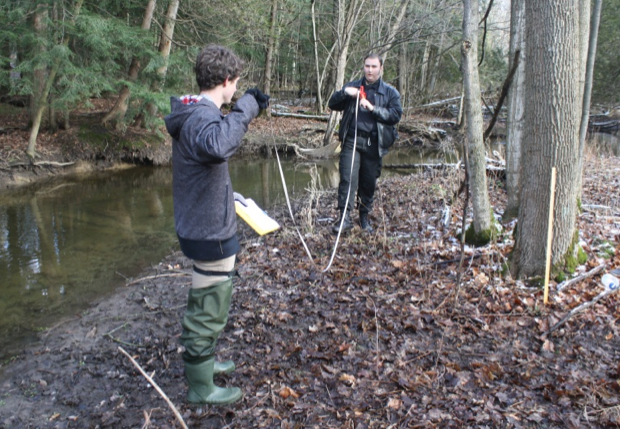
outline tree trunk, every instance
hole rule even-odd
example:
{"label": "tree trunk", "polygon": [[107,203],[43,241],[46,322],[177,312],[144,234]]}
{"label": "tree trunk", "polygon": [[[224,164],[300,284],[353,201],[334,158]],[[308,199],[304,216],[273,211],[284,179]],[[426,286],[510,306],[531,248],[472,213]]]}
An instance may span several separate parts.
{"label": "tree trunk", "polygon": [[439,44],[435,50],[435,60],[433,66],[429,71],[429,75],[428,94],[432,95],[434,92],[437,80],[439,70],[439,66],[441,58],[441,53],[443,49],[445,35],[445,31],[442,31]]}
{"label": "tree trunk", "polygon": [[[119,96],[113,108],[105,116],[102,121],[102,124],[106,125],[112,123],[115,129],[119,130],[122,126],[124,118],[128,108],[128,102],[130,95],[130,89],[126,84],[119,94]],[[150,29],[156,4],[156,0],[148,0],[141,28],[146,31]],[[137,57],[133,57],[128,74],[128,79],[133,82],[137,79],[141,66],[140,61]]]}
{"label": "tree trunk", "polygon": [[[409,96],[407,92],[407,76],[409,75],[408,71],[407,50],[406,44],[400,44],[400,53],[398,57],[398,89],[402,99],[403,106],[408,106]],[[405,112],[407,111],[405,108]]]}
{"label": "tree trunk", "polygon": [[162,57],[164,65],[157,70],[157,73],[161,80],[165,79],[165,76],[167,72],[168,60],[170,54],[171,48],[179,5],[179,0],[171,0],[168,6],[165,23],[163,28],[159,46],[159,52]]}
{"label": "tree trunk", "polygon": [[[353,29],[359,20],[361,10],[366,0],[350,0],[347,8],[346,0],[337,0],[338,7],[337,12],[337,30],[336,35],[338,47],[335,66],[336,76],[334,87],[339,90],[344,84],[345,73],[348,57],[348,51],[353,33]],[[323,142],[325,146],[329,144],[337,124],[340,117],[339,112],[331,112]]]}
{"label": "tree trunk", "polygon": [[[388,54],[392,48],[395,42],[400,30],[409,5],[411,0],[401,0],[398,12],[388,32],[387,36],[379,40],[370,42],[372,46],[379,45],[383,45],[378,52],[384,58],[384,64],[387,60]],[[394,15],[396,6],[386,15],[390,16]]]}
{"label": "tree trunk", "polygon": [[[37,109],[33,118],[33,121],[26,152],[29,158],[33,161],[36,156],[36,142],[41,123],[42,118],[46,105],[45,101],[48,97],[51,89],[61,65],[59,57],[56,57],[54,61],[39,100],[36,103]],[[78,0],[75,6],[71,20],[73,24],[80,12],[84,0]],[[68,36],[61,42],[65,45],[68,45],[69,41]]]}
{"label": "tree trunk", "polygon": [[[38,111],[40,101],[46,103],[42,98],[42,96],[46,83],[46,77],[48,72],[47,65],[39,64],[35,66],[33,73],[33,81],[32,94],[30,100],[29,112],[30,114],[30,123],[33,124]],[[48,38],[47,31],[48,7],[45,3],[37,4],[33,17],[33,26],[36,33],[40,40],[47,40]],[[46,47],[42,44],[39,44],[36,49],[42,54]]]}
{"label": "tree trunk", "polygon": [[492,237],[494,228],[491,208],[487,185],[485,153],[483,137],[483,123],[481,107],[481,98],[478,69],[478,27],[479,17],[477,0],[463,0],[464,7],[462,51],[462,60],[466,131],[466,149],[468,153],[469,163],[468,168],[473,210],[473,229],[476,236],[475,242],[489,241],[482,236]]}
{"label": "tree trunk", "polygon": [[594,65],[597,47],[598,35],[602,5],[602,0],[595,0],[591,18],[588,53],[586,63],[586,70],[581,119],[579,137],[579,173],[578,177],[579,181],[577,187],[581,197],[583,168],[583,162],[585,143],[589,119],[590,104],[592,89]]}
{"label": "tree trunk", "polygon": [[516,277],[521,278],[545,275],[546,240],[549,218],[550,185],[552,167],[557,167],[557,182],[555,192],[555,208],[553,214],[551,261],[556,268],[563,264],[571,246],[575,246],[577,203],[575,188],[578,172],[578,136],[581,105],[579,84],[580,74],[579,41],[574,36],[579,30],[578,0],[538,0],[526,3],[526,102],[522,159],[522,191],[512,269]]}
{"label": "tree trunk", "polygon": [[509,54],[510,60],[509,69],[512,69],[516,51],[520,51],[520,60],[511,85],[509,91],[507,106],[506,178],[507,202],[503,217],[504,222],[514,219],[518,215],[520,196],[520,177],[525,99],[524,95],[525,73],[525,0],[511,0],[511,25]]}
{"label": "tree trunk", "polygon": [[[177,14],[180,0],[171,0],[168,6],[165,23],[163,27],[159,45],[159,52],[163,61],[163,65],[157,69],[158,82],[153,87],[153,92],[159,92],[167,73],[169,53],[170,54]],[[145,108],[146,113],[141,113],[136,120],[136,125],[142,127],[147,127],[150,121],[157,113],[157,107],[153,102],[148,102]]]}
{"label": "tree trunk", "polygon": [[[272,0],[272,5],[270,21],[270,28],[269,37],[265,60],[264,79],[263,87],[265,95],[270,95],[270,91],[272,79],[272,66],[275,48],[277,41],[276,29],[277,23],[277,18],[278,0]],[[270,109],[266,109],[267,116],[270,117]]]}
{"label": "tree trunk", "polygon": [[322,80],[319,68],[318,41],[316,27],[315,0],[311,0],[311,14],[313,33],[313,39],[314,51],[316,74],[316,82],[317,88],[316,92],[317,96],[317,107],[318,113],[323,113],[322,84]]}
{"label": "tree trunk", "polygon": [[419,86],[421,92],[426,95],[427,85],[427,76],[429,61],[430,52],[431,44],[430,39],[426,41],[422,59],[421,68],[420,73]]}

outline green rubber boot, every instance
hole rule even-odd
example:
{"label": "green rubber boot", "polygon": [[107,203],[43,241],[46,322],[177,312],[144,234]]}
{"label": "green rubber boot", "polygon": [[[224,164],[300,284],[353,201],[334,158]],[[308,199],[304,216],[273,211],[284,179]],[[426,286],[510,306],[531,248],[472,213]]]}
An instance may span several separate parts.
{"label": "green rubber boot", "polygon": [[221,405],[235,402],[243,397],[240,389],[236,387],[220,387],[214,384],[213,380],[215,359],[211,358],[203,362],[197,363],[185,362],[185,374],[189,387],[187,399],[189,403],[200,404]]}
{"label": "green rubber boot", "polygon": [[224,374],[228,374],[234,371],[236,367],[233,361],[229,360],[227,361],[215,361],[214,365],[214,369],[213,372],[214,376]]}
{"label": "green rubber boot", "polygon": [[[193,288],[189,290],[186,312],[182,321],[183,331],[179,342],[186,348],[182,359],[187,362],[195,362],[214,357],[217,341],[228,320],[228,313],[233,289],[232,280],[228,279],[205,288]],[[230,373],[234,367],[234,363],[222,363],[216,366],[215,374],[220,373],[224,364]]]}

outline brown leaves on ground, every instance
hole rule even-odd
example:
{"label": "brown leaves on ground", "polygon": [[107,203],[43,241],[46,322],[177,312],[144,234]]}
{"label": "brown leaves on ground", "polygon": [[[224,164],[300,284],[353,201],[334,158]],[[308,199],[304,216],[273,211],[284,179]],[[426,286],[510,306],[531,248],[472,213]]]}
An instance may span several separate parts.
{"label": "brown leaves on ground", "polygon": [[[217,383],[242,387],[245,396],[240,402],[224,407],[188,406],[178,339],[189,278],[165,275],[190,268],[189,262],[177,254],[155,269],[162,277],[129,286],[117,297],[103,303],[79,321],[58,329],[55,337],[34,353],[22,356],[12,367],[15,375],[3,387],[8,408],[0,406],[0,427],[25,427],[36,420],[38,427],[175,427],[173,414],[139,373],[115,349],[121,340],[177,406],[190,428],[552,428],[615,427],[620,426],[619,297],[614,294],[577,315],[543,341],[540,336],[576,306],[593,298],[602,290],[598,275],[557,293],[551,281],[551,304],[544,307],[542,287],[505,277],[501,272],[512,247],[512,226],[507,226],[498,242],[478,249],[466,247],[463,268],[459,273],[460,243],[454,236],[461,225],[461,199],[446,216],[445,197],[458,189],[460,176],[446,171],[381,178],[372,218],[375,231],[370,235],[357,228],[342,237],[332,269],[323,274],[335,241],[330,225],[336,219],[335,190],[319,190],[296,205],[296,221],[315,259],[310,262],[286,211],[270,213],[284,226],[275,233],[260,238],[240,222],[243,247],[228,326],[218,342],[218,357],[236,361],[237,370]],[[589,160],[582,203],[613,206],[612,213],[588,209],[579,216],[580,239],[590,258],[582,273],[606,261],[609,268],[620,267],[618,201],[620,178],[617,158]],[[504,193],[500,183],[489,182],[494,208],[503,207]],[[87,336],[97,326],[95,339]]]}

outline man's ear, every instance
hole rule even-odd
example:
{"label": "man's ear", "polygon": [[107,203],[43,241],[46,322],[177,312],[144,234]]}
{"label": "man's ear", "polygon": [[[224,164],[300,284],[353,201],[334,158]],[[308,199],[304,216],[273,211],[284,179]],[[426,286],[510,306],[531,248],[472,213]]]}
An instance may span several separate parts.
{"label": "man's ear", "polygon": [[226,77],[224,83],[223,81],[223,86],[225,87],[229,85],[231,83],[230,78],[231,77]]}

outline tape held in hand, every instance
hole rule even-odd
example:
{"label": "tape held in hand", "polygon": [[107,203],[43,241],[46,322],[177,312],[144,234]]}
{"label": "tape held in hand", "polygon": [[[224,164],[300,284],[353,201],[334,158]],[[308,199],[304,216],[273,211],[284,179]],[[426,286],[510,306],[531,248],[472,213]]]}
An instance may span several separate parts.
{"label": "tape held in hand", "polygon": [[366,93],[363,85],[361,85],[359,89],[360,94],[360,98],[362,99],[366,99]]}

